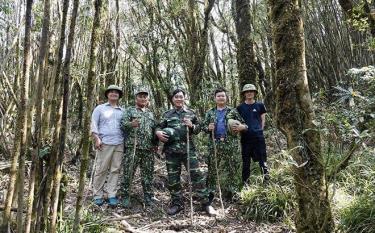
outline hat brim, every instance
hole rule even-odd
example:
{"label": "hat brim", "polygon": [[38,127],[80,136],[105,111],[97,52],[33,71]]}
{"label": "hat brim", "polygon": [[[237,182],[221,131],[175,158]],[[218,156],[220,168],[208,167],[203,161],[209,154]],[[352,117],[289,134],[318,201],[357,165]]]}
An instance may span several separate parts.
{"label": "hat brim", "polygon": [[123,94],[123,92],[117,89],[107,89],[105,92],[105,96],[108,100],[108,96],[107,96],[109,91],[115,90],[116,91],[119,93],[119,98],[122,98]]}
{"label": "hat brim", "polygon": [[149,93],[145,91],[140,91],[142,92],[137,92],[135,95],[137,96],[139,94],[144,93],[148,95],[149,95]]}
{"label": "hat brim", "polygon": [[245,90],[241,91],[241,94],[245,93],[243,92],[253,91],[257,93],[259,92],[256,90]]}

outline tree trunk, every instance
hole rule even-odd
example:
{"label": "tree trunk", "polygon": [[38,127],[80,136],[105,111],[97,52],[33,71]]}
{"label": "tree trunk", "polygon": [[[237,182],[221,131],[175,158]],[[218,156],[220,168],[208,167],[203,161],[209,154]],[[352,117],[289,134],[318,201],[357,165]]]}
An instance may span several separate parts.
{"label": "tree trunk", "polygon": [[73,232],[80,232],[79,228],[80,224],[80,218],[82,206],[83,193],[85,185],[86,177],[86,173],[88,165],[88,160],[90,141],[90,118],[93,106],[93,92],[94,84],[93,82],[96,75],[96,65],[98,49],[98,38],[100,30],[100,22],[101,16],[102,0],[95,0],[95,13],[93,23],[91,38],[90,58],[88,72],[86,91],[86,110],[84,113],[83,138],[82,160],[81,161],[80,174],[79,187],[77,196],[75,218]]}
{"label": "tree trunk", "polygon": [[231,0],[236,2],[231,6],[235,6],[235,26],[238,39],[238,43],[236,44],[237,50],[237,61],[238,73],[239,87],[241,90],[244,84],[249,83],[256,84],[256,69],[254,49],[253,47],[254,43],[251,37],[251,23],[250,8],[250,4],[249,0]]}
{"label": "tree trunk", "polygon": [[[27,121],[28,99],[29,77],[30,79],[31,53],[30,44],[31,40],[30,38],[31,32],[32,8],[33,0],[27,0],[26,6],[25,25],[25,29],[23,67],[23,73],[20,79],[21,88],[19,92],[20,94],[20,102],[18,110],[18,116],[17,120],[14,146],[14,150],[11,166],[10,175],[10,179],[6,196],[4,213],[3,222],[1,227],[1,231],[7,231],[8,225],[9,225],[12,203],[16,181],[17,171],[17,167],[18,159],[20,158],[19,168],[23,173],[25,160],[24,154],[26,150],[27,144]],[[22,200],[18,209],[22,218],[23,203],[23,200]],[[23,198],[23,192],[20,196]],[[18,226],[21,228],[23,225]]]}
{"label": "tree trunk", "polygon": [[215,2],[214,0],[205,1],[204,16],[204,24],[199,37],[198,24],[196,21],[196,12],[195,14],[196,3],[194,0],[190,0],[189,3],[190,29],[189,27],[190,45],[189,51],[191,58],[191,66],[189,71],[191,98],[191,103],[197,104],[200,109],[196,109],[201,113],[205,112],[200,105],[200,97],[202,90],[202,81],[204,80],[203,75],[204,67],[206,59],[208,47],[208,34],[210,14]]}
{"label": "tree trunk", "polygon": [[[62,168],[64,156],[65,144],[67,121],[67,115],[69,99],[69,87],[70,63],[71,59],[72,49],[74,42],[75,29],[77,14],[78,10],[79,0],[74,0],[74,4],[72,14],[67,47],[62,76],[63,78],[63,84],[61,89],[60,96],[63,100],[62,107],[62,112],[61,121],[59,115],[59,120],[61,123],[59,138],[59,142],[55,143],[59,145],[58,150],[58,154],[55,168],[54,169],[53,194],[51,199],[52,203],[50,226],[50,232],[55,233],[59,199],[60,195],[60,183],[62,175]],[[68,6],[68,0],[64,0],[64,5]]]}
{"label": "tree trunk", "polygon": [[304,32],[301,11],[298,0],[268,0],[271,10],[272,32],[276,61],[277,102],[276,111],[276,117],[278,125],[287,138],[288,148],[294,159],[299,164],[305,164],[300,167],[293,167],[294,172],[295,186],[297,195],[298,213],[296,217],[296,224],[297,232],[333,232],[334,225],[328,197],[328,192],[325,179],[325,171],[322,163],[321,144],[319,131],[315,129],[313,122],[315,116],[308,86],[307,79],[305,59],[305,55]]}

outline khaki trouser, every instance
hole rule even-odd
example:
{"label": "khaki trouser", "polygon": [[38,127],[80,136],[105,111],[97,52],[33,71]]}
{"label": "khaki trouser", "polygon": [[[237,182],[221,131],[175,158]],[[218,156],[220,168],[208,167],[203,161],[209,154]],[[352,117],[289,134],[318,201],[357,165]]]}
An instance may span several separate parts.
{"label": "khaki trouser", "polygon": [[121,164],[123,156],[124,146],[123,144],[117,145],[108,145],[102,144],[102,150],[97,150],[96,161],[96,166],[93,183],[93,192],[94,198],[102,198],[105,191],[110,199],[110,197],[115,197],[119,185],[117,185],[120,172]]}

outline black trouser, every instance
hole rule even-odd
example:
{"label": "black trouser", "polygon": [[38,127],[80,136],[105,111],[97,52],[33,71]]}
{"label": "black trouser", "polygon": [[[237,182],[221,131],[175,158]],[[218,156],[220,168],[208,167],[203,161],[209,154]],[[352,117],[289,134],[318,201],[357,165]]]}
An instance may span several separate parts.
{"label": "black trouser", "polygon": [[267,175],[268,173],[268,168],[266,164],[267,158],[266,148],[265,141],[264,137],[261,137],[257,138],[253,138],[245,140],[241,140],[242,156],[243,165],[242,174],[242,179],[244,184],[247,182],[250,176],[250,169],[251,159],[255,160],[253,161],[258,161],[261,171],[263,175]]}

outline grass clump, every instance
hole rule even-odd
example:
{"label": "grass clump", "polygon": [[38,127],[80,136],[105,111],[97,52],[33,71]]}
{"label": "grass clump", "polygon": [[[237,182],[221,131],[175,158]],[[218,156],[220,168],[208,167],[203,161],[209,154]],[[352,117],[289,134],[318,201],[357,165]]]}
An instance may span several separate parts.
{"label": "grass clump", "polygon": [[349,233],[353,232],[358,233],[375,233],[375,196],[365,195],[359,197],[348,207],[341,210],[340,215],[339,229],[343,231]]}
{"label": "grass clump", "polygon": [[252,220],[258,222],[271,222],[271,223],[284,221],[289,222],[293,214],[293,208],[294,206],[292,193],[291,186],[282,186],[271,182],[268,186],[258,185],[251,185],[241,191],[240,198],[242,206],[242,215],[245,219]]}

